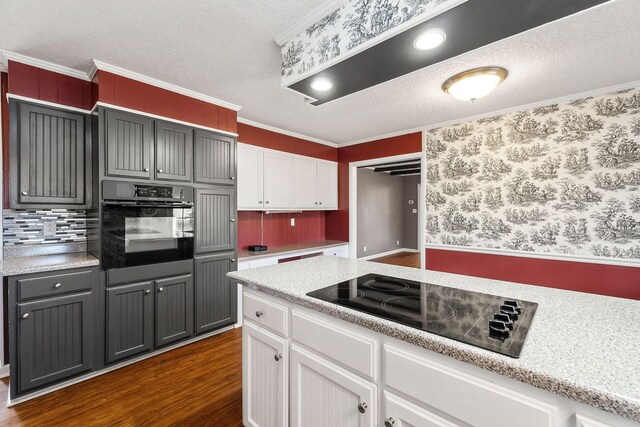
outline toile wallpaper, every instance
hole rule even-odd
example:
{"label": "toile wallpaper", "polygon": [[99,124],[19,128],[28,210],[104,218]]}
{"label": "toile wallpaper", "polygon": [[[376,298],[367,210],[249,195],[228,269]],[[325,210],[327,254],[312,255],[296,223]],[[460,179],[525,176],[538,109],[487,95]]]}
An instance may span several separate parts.
{"label": "toile wallpaper", "polygon": [[309,27],[282,46],[281,54],[282,84],[287,85],[325,63],[348,52],[375,37],[399,25],[427,14],[435,15],[465,0],[348,0],[344,4]]}
{"label": "toile wallpaper", "polygon": [[427,208],[426,243],[453,246],[463,246],[521,251],[640,260],[640,89],[629,89],[601,96],[580,99],[561,105],[555,104],[428,131],[426,135],[426,200]]}

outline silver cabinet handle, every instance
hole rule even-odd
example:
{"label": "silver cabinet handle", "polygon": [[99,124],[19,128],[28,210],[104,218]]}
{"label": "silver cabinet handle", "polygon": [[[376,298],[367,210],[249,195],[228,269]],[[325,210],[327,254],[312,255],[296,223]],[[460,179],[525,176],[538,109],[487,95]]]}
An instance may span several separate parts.
{"label": "silver cabinet handle", "polygon": [[27,319],[29,317],[29,313],[24,313],[22,316],[23,319]]}
{"label": "silver cabinet handle", "polygon": [[53,287],[57,289],[61,287],[61,283],[57,282],[59,283],[55,283]]}
{"label": "silver cabinet handle", "polygon": [[281,353],[280,355],[279,353],[274,356],[275,361],[280,361],[282,358],[283,357]]}
{"label": "silver cabinet handle", "polygon": [[394,419],[390,417],[391,418],[386,419],[384,422],[385,427],[391,427],[395,424],[395,420]]}
{"label": "silver cabinet handle", "polygon": [[25,191],[23,191],[21,192],[22,196],[26,196],[29,194]]}
{"label": "silver cabinet handle", "polygon": [[149,290],[145,290],[145,294],[150,294],[151,291]]}
{"label": "silver cabinet handle", "polygon": [[263,311],[259,310],[257,312],[256,310],[256,314],[255,312],[256,317],[260,317],[264,315]]}
{"label": "silver cabinet handle", "polygon": [[358,404],[358,409],[361,414],[363,414],[365,413],[368,406],[365,402],[362,402]]}
{"label": "silver cabinet handle", "polygon": [[162,169],[158,169],[158,173],[163,173],[163,170]]}
{"label": "silver cabinet handle", "polygon": [[147,167],[143,169],[145,173],[146,172],[149,172],[149,168]]}
{"label": "silver cabinet handle", "polygon": [[231,222],[235,222],[235,218],[231,218],[230,220]]}
{"label": "silver cabinet handle", "polygon": [[158,292],[163,292],[164,290],[164,288],[163,287],[159,287],[158,290]]}

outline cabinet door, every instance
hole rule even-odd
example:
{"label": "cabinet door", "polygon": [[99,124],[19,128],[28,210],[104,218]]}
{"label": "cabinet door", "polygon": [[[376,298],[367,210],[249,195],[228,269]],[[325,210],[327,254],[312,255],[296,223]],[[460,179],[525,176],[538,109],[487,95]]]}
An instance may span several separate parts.
{"label": "cabinet door", "polygon": [[242,357],[243,361],[243,384],[242,388],[243,398],[243,425],[247,427],[284,427],[289,426],[288,413],[288,363],[287,344],[286,340],[255,326],[251,322],[245,321],[243,327]]}
{"label": "cabinet door", "polygon": [[193,129],[184,125],[168,122],[156,121],[156,130],[155,157],[156,161],[155,180],[183,181],[192,181]]}
{"label": "cabinet door", "polygon": [[230,251],[235,249],[236,239],[236,230],[235,223],[236,219],[235,196],[235,192],[233,188],[225,187],[216,187],[205,189],[196,189],[196,198],[195,237],[195,249],[196,253],[202,253],[220,251]]}
{"label": "cabinet door", "polygon": [[375,425],[377,414],[376,399],[377,393],[375,384],[366,381],[358,376],[339,367],[314,354],[294,345],[291,349],[291,420],[290,425],[303,427],[344,426],[362,427]]}
{"label": "cabinet door", "polygon": [[188,337],[193,336],[193,289],[192,276],[190,274],[158,280],[155,281],[156,289],[156,348]]}
{"label": "cabinet door", "polygon": [[226,277],[227,272],[236,271],[236,262],[234,252],[215,255],[195,257],[195,322],[196,334],[213,330],[236,322],[237,312],[237,285]]}
{"label": "cabinet door", "polygon": [[12,181],[12,207],[60,205],[85,205],[85,153],[88,145],[85,125],[87,119],[85,115],[24,103],[14,104],[18,111],[15,136],[12,140]]}
{"label": "cabinet door", "polygon": [[152,145],[153,137],[153,120],[147,117],[116,110],[107,110],[105,114],[106,118],[106,174],[112,176],[129,177],[139,179],[150,179],[152,175],[150,171],[153,161]]}
{"label": "cabinet door", "polygon": [[153,346],[153,309],[152,282],[141,282],[107,289],[107,349],[106,361],[109,363],[151,350]]}
{"label": "cabinet door", "polygon": [[411,403],[388,392],[384,393],[385,406],[383,414],[383,418],[385,427],[389,426],[396,427],[411,427],[415,426],[428,427],[458,427],[459,425],[451,422],[422,408]]}
{"label": "cabinet door", "polygon": [[263,151],[243,147],[239,145],[238,150],[238,209],[243,210],[262,210],[264,205],[263,192]]}
{"label": "cabinet door", "polygon": [[314,209],[318,208],[317,185],[318,180],[317,175],[317,161],[309,159],[295,158],[292,160],[293,164],[293,207],[301,209]]}
{"label": "cabinet door", "polygon": [[338,186],[337,182],[338,168],[337,164],[333,163],[318,162],[317,184],[318,192],[318,203],[320,209],[337,209],[338,205]]}
{"label": "cabinet door", "polygon": [[234,138],[220,135],[212,132],[196,129],[195,134],[194,163],[194,181],[198,183],[213,184],[221,184],[234,185],[236,177],[236,142]]}
{"label": "cabinet door", "polygon": [[293,205],[292,178],[292,157],[265,152],[264,157],[264,209],[291,209]]}
{"label": "cabinet door", "polygon": [[[20,304],[17,307],[17,373],[19,394],[38,387],[44,386],[92,369],[93,363],[92,353],[93,321],[92,293],[83,293]],[[12,382],[15,376],[12,368]]]}

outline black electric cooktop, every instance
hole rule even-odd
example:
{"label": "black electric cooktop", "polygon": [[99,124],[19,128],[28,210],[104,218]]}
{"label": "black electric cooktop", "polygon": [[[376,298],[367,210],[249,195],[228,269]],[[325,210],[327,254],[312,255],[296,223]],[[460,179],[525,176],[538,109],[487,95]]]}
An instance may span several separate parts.
{"label": "black electric cooktop", "polygon": [[354,279],[336,284],[309,293],[306,295],[336,304],[479,347],[516,358],[520,355],[524,342],[537,307],[536,303],[476,292],[457,289],[374,274],[367,274]]}

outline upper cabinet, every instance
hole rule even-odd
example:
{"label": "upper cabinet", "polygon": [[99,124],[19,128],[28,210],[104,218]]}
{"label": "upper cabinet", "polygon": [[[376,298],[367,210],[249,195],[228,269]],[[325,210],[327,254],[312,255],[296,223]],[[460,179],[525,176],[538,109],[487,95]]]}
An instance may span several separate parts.
{"label": "upper cabinet", "polygon": [[238,210],[326,210],[337,209],[337,163],[329,161],[291,154],[247,145],[239,144],[238,151]]}
{"label": "upper cabinet", "polygon": [[152,146],[154,131],[152,118],[116,110],[106,110],[105,114],[106,122],[106,175],[142,179],[150,179],[153,160]]}
{"label": "upper cabinet", "polygon": [[156,121],[155,146],[155,157],[156,163],[155,176],[156,180],[185,181],[191,182],[192,178],[193,128],[186,126],[170,122]]}
{"label": "upper cabinet", "polygon": [[236,142],[234,138],[223,136],[212,132],[196,129],[195,134],[194,163],[194,181],[198,183],[209,184],[219,184],[234,185],[236,177]]}
{"label": "upper cabinet", "polygon": [[20,102],[12,101],[10,109],[11,113],[10,135],[11,176],[10,207],[15,208],[22,208],[51,206],[61,208],[67,207],[72,208],[87,207],[90,203],[90,198],[86,192],[91,178],[90,157],[90,145],[89,121],[86,115],[54,108]]}

